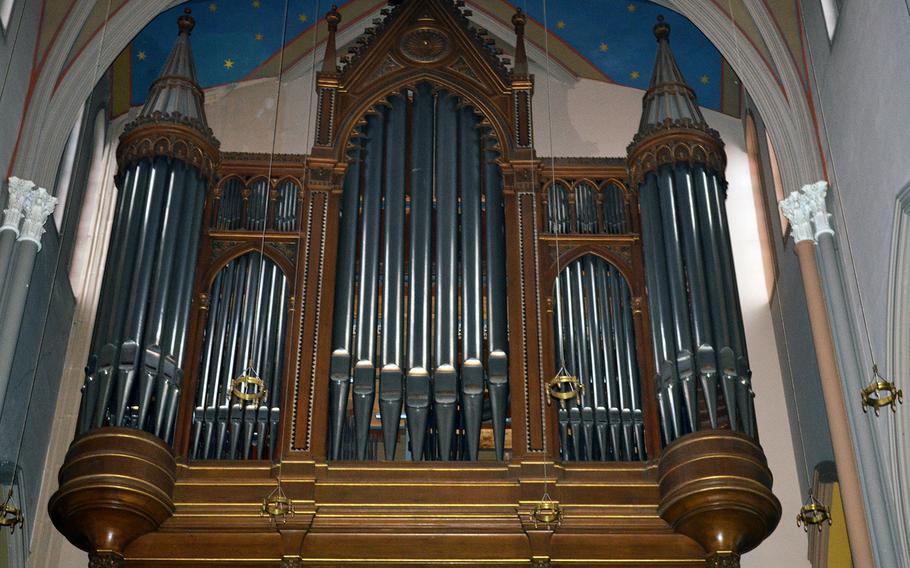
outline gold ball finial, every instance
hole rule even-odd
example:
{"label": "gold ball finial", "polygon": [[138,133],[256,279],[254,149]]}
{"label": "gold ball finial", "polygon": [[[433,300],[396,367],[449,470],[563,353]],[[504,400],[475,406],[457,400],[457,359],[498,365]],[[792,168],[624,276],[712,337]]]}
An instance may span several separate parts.
{"label": "gold ball finial", "polygon": [[527,20],[527,18],[522,9],[518,6],[515,13],[512,17],[511,21],[517,32],[519,31],[519,29],[523,30]]}
{"label": "gold ball finial", "polygon": [[658,15],[657,20],[658,20],[653,29],[654,34],[658,41],[663,40],[668,40],[670,33],[670,26],[666,23],[663,15]]}
{"label": "gold ball finial", "polygon": [[337,5],[333,4],[331,7],[330,11],[326,14],[325,18],[331,30],[335,30],[342,19],[341,15],[337,8]]}
{"label": "gold ball finial", "polygon": [[184,8],[184,14],[178,18],[178,25],[179,33],[183,34],[190,35],[195,26],[195,22],[194,18],[190,15],[193,11],[189,8]]}

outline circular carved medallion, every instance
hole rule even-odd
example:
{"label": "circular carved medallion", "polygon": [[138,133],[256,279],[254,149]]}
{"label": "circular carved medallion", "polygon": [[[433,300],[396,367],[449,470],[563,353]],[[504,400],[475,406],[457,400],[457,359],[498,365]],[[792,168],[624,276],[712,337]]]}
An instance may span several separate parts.
{"label": "circular carved medallion", "polygon": [[402,36],[399,46],[402,54],[412,61],[419,63],[432,63],[442,60],[451,50],[451,44],[447,35],[436,28],[422,27],[407,32]]}

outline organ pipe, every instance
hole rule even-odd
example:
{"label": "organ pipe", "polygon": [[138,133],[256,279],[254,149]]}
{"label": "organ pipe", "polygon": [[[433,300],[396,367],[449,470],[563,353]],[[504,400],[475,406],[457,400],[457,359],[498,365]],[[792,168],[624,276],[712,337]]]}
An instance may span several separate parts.
{"label": "organ pipe", "polygon": [[188,39],[195,22],[186,14],[178,19],[180,34],[159,78],[151,87],[148,101],[135,120],[126,127],[118,148],[118,202],[97,316],[78,423],[79,433],[106,425],[141,428],[169,442],[173,434],[180,389],[194,273],[206,189],[212,179],[218,162],[217,144],[206,124],[202,94],[195,79]]}
{"label": "organ pipe", "polygon": [[719,135],[707,126],[691,91],[680,74],[669,48],[669,26],[660,21],[654,30],[658,41],[658,58],[651,84],[644,98],[642,120],[638,133],[630,146],[629,162],[633,185],[638,186],[651,323],[661,428],[666,444],[687,433],[707,428],[731,428],[755,437],[751,376],[742,331],[743,327],[726,218],[724,169],[726,160]]}
{"label": "organ pipe", "polygon": [[[231,261],[215,275],[210,294],[209,317],[205,333],[196,399],[190,456],[194,459],[249,459],[254,451],[259,459],[271,458],[275,452],[281,408],[280,403],[284,345],[287,331],[286,316],[289,289],[285,275],[275,263],[258,252],[251,252]],[[264,384],[259,388],[248,382],[237,383],[235,379],[245,376],[254,371]]]}
{"label": "organ pipe", "polygon": [[430,343],[432,287],[432,261],[431,244],[432,240],[433,174],[434,98],[429,84],[423,82],[415,91],[413,101],[411,131],[411,168],[409,268],[409,281],[410,291],[408,319],[408,364],[406,386],[406,415],[413,459],[420,460],[424,457],[425,438],[429,416],[431,391],[430,376]]}
{"label": "organ pipe", "polygon": [[[411,459],[478,459],[483,421],[491,420],[497,457],[504,457],[508,402],[502,181],[490,133],[474,109],[447,91],[435,91],[429,83],[421,83],[379,104],[375,113],[368,116],[345,178],[339,244],[330,385],[330,456],[336,460],[346,456],[348,383],[353,382],[354,430],[354,459],[368,459],[373,406],[378,379],[379,409],[385,460],[395,459],[403,404]],[[353,357],[349,357],[350,329],[357,326]],[[357,282],[357,302],[353,302],[352,282]],[[360,246],[351,245],[354,233]]]}
{"label": "organ pipe", "polygon": [[378,264],[382,186],[383,143],[384,139],[385,117],[384,108],[367,118],[368,143],[364,148],[364,184],[361,213],[359,252],[359,290],[357,324],[357,335],[353,384],[356,454],[359,459],[365,459],[369,431],[375,396],[375,347],[378,316],[378,282],[379,268]]}
{"label": "organ pipe", "polygon": [[405,167],[405,152],[407,107],[404,98],[397,96],[392,98],[387,117],[386,144],[384,174],[383,221],[382,320],[382,343],[379,396],[385,455],[386,460],[394,459],[398,436],[404,386],[403,382],[404,286]]}

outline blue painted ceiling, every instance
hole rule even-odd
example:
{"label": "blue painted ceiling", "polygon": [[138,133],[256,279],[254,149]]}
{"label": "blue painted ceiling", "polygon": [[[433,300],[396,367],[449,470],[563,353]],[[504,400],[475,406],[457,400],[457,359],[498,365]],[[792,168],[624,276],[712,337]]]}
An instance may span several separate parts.
{"label": "blue painted ceiling", "polygon": [[[695,91],[701,106],[721,110],[722,60],[720,53],[694,25],[682,16],[652,2],[636,0],[509,0],[511,6],[520,6],[542,26],[545,22],[556,39],[550,42],[562,42],[586,59],[602,73],[604,80],[642,89],[647,88],[657,47],[651,30],[658,14],[663,14],[672,27],[671,44],[682,72]],[[160,70],[172,46],[176,30],[176,19],[185,7],[191,8],[197,24],[191,37],[199,81],[204,88],[242,80],[271,57],[277,56],[284,37],[287,42],[304,33],[327,9],[328,0],[287,0],[287,23],[283,33],[285,0],[192,0],[159,15],[136,37],[131,47],[131,98],[133,105],[144,102],[148,89]],[[342,5],[358,0],[348,0],[337,4]]]}

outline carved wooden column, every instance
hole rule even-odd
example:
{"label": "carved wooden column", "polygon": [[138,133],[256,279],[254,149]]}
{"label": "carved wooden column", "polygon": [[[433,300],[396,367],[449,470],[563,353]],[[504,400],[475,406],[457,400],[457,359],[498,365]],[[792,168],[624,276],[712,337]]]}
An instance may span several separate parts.
{"label": "carved wooden column", "polygon": [[[295,400],[293,412],[284,429],[288,456],[325,458],[327,454],[328,402],[331,315],[334,298],[335,266],[343,179],[346,163],[340,162],[336,150],[337,95],[340,84],[340,75],[336,66],[336,32],[342,16],[334,5],[325,17],[329,32],[322,69],[317,74],[316,95],[318,99],[313,150],[307,161],[307,172],[303,195],[301,233],[304,239],[299,250],[294,325],[288,358],[299,362],[288,383],[285,400]],[[341,144],[341,156],[347,149]]]}

